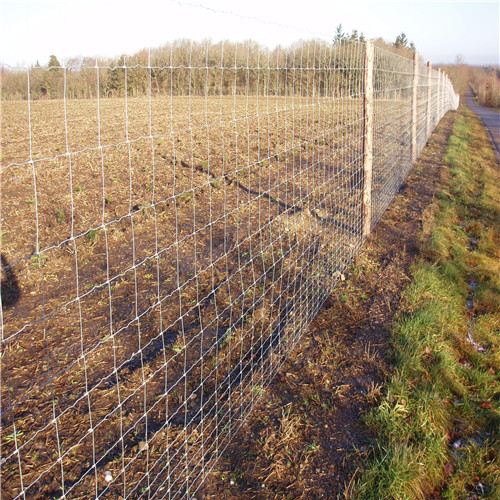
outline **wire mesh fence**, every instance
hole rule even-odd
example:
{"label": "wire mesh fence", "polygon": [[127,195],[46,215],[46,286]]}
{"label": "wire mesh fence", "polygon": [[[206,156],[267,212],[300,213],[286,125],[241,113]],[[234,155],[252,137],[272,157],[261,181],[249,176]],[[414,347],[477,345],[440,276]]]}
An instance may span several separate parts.
{"label": "wire mesh fence", "polygon": [[45,68],[2,68],[0,199],[2,276],[1,341],[1,476],[4,498],[67,497],[179,498],[194,494],[345,271],[371,229],[391,201],[440,118],[459,103],[447,76],[431,68],[368,43],[354,42],[332,45],[315,39],[271,50],[253,43],[177,42],[156,51],[145,51],[112,67],[98,62]]}

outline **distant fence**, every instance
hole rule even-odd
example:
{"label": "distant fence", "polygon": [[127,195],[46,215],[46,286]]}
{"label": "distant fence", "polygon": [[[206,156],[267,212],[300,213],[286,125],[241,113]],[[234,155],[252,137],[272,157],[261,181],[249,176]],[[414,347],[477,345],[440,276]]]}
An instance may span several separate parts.
{"label": "distant fence", "polygon": [[2,305],[1,320],[1,478],[4,498],[165,498],[190,497],[196,491],[340,279],[370,231],[395,195],[439,120],[449,109],[456,109],[459,101],[445,73],[361,41],[334,45],[312,40],[272,51],[252,44],[184,44],[170,47],[169,53],[144,52],[136,62],[123,59],[118,67],[87,64],[50,68],[2,68],[1,206]]}

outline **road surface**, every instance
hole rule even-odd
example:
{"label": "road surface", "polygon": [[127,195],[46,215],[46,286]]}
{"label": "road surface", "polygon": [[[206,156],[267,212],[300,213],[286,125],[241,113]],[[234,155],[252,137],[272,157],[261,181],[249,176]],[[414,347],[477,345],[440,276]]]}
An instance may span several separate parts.
{"label": "road surface", "polygon": [[500,112],[495,110],[477,105],[474,101],[471,89],[469,88],[466,95],[466,103],[479,117],[488,131],[489,131],[492,142],[497,152],[498,157],[500,158]]}

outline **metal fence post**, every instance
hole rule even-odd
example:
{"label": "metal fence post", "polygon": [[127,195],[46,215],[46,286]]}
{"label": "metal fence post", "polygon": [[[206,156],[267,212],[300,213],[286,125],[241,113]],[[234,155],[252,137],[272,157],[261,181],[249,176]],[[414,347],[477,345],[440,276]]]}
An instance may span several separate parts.
{"label": "metal fence post", "polygon": [[374,48],[372,40],[366,43],[365,50],[363,108],[363,134],[364,138],[363,147],[363,157],[364,161],[363,166],[364,179],[363,186],[363,237],[369,236],[371,229],[371,201],[372,179],[373,155],[373,78],[374,56]]}
{"label": "metal fence post", "polygon": [[432,90],[432,63],[428,61],[427,66],[427,113],[426,134],[426,139],[428,139],[430,135],[431,129],[431,112]]}
{"label": "metal fence post", "polygon": [[412,163],[416,161],[417,157],[417,110],[418,88],[418,64],[419,64],[417,51],[413,53],[413,71],[412,94],[412,117],[411,140],[412,138],[411,147],[411,155]]}

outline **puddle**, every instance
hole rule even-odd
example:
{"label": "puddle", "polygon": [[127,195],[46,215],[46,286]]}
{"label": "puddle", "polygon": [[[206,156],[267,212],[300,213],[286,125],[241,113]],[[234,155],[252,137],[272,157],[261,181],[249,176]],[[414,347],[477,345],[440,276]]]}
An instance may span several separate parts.
{"label": "puddle", "polygon": [[[472,278],[468,283],[470,288],[470,292],[467,298],[466,303],[469,319],[468,331],[466,337],[467,342],[471,344],[478,352],[486,353],[486,349],[474,339],[473,334],[475,326],[475,320],[474,309],[475,305],[474,300],[478,282]],[[467,234],[469,241],[469,250],[473,251],[478,248],[479,242],[477,238],[471,234]],[[459,228],[466,230],[466,224],[462,224]],[[477,266],[471,266],[471,269],[475,269]]]}
{"label": "puddle", "polygon": [[[479,352],[486,352],[486,348],[485,348],[474,339],[473,334],[475,322],[475,319],[473,311],[474,309],[474,298],[477,286],[477,281],[471,280],[468,284],[471,290],[466,302],[466,306],[470,316],[467,337],[466,335],[466,340]],[[473,241],[476,241],[476,245],[478,240],[472,240],[470,245],[472,246]]]}
{"label": "puddle", "polygon": [[469,330],[469,334],[468,332],[466,339],[478,352],[482,352],[482,353],[486,352],[486,348],[484,348],[481,344],[477,343],[473,337],[471,332]]}

